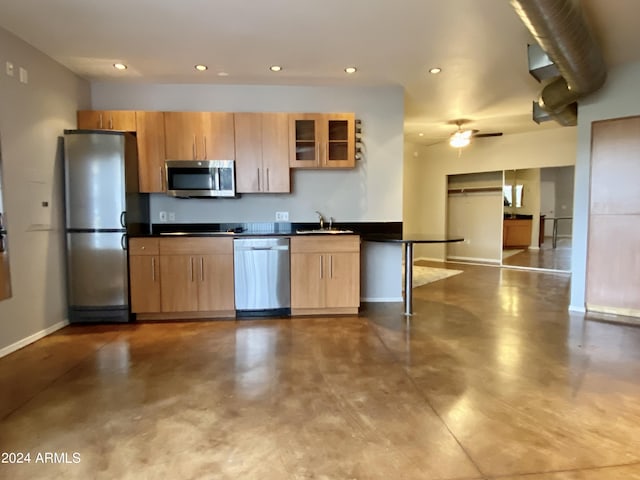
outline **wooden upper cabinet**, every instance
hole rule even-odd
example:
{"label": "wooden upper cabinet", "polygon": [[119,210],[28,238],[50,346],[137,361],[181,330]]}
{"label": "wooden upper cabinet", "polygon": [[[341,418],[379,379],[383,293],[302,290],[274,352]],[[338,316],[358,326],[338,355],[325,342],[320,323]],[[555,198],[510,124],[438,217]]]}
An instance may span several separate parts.
{"label": "wooden upper cabinet", "polygon": [[236,113],[234,117],[235,131],[236,189],[239,193],[269,192],[274,193],[290,193],[289,144],[289,123],[288,114],[278,113]]}
{"label": "wooden upper cabinet", "polygon": [[163,112],[150,112],[138,111],[136,114],[136,124],[139,170],[139,183],[140,191],[145,193],[162,192],[166,191],[165,178],[165,147],[164,116]]}
{"label": "wooden upper cabinet", "polygon": [[355,116],[351,113],[338,113],[336,114],[290,114],[290,167],[295,168],[355,168]]}
{"label": "wooden upper cabinet", "polygon": [[136,131],[136,111],[108,110],[109,111],[86,110],[77,112],[77,119],[78,129],[98,129],[124,131]]}
{"label": "wooden upper cabinet", "polygon": [[233,113],[209,112],[164,112],[165,138],[165,158],[171,160],[233,160],[235,156]]}

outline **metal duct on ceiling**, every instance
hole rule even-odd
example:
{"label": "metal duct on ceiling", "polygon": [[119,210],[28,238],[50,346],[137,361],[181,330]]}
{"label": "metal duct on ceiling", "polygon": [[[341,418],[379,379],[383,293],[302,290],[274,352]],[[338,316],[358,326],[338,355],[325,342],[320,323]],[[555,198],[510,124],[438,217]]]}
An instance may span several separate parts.
{"label": "metal duct on ceiling", "polygon": [[553,119],[564,126],[577,125],[577,108],[575,101],[597,90],[605,83],[607,71],[600,49],[593,36],[577,0],[511,0],[512,5],[537,42],[555,64],[562,76],[543,87],[537,103]]}

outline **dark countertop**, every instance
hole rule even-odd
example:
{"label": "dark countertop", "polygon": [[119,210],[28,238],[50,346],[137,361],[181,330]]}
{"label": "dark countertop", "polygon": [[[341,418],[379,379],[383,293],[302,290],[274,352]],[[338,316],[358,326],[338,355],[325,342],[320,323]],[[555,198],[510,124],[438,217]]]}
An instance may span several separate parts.
{"label": "dark countertop", "polygon": [[366,241],[398,243],[451,243],[464,241],[464,238],[460,236],[445,235],[429,234],[393,233],[375,233],[373,234],[366,234],[362,236],[362,239]]}
{"label": "dark countertop", "polygon": [[[130,233],[130,237],[210,236],[221,236],[246,237],[265,236],[288,236],[297,235],[304,236],[327,235],[353,235],[386,234],[399,234],[402,230],[402,222],[378,222],[334,223],[333,228],[343,230],[351,230],[353,233],[337,233],[333,234],[323,233],[297,233],[297,230],[310,230],[319,228],[319,224],[315,222],[311,223],[236,223],[186,224],[153,224],[149,233]],[[327,222],[324,227],[328,227]]]}

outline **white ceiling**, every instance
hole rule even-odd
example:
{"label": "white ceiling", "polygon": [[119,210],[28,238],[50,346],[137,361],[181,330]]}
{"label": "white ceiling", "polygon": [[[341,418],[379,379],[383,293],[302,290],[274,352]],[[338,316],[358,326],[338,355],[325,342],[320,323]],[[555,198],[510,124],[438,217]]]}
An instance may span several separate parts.
{"label": "white ceiling", "polygon": [[[0,0],[0,25],[77,73],[91,80],[138,82],[308,85],[397,85],[404,88],[406,101],[405,133],[408,139],[428,145],[447,136],[456,128],[446,122],[459,118],[471,119],[469,126],[485,132],[500,131],[511,133],[557,126],[551,122],[538,126],[531,119],[531,104],[541,87],[527,72],[526,45],[533,40],[507,0],[179,0]],[[637,24],[640,13],[640,0],[585,0],[581,1],[602,47],[608,67],[640,60],[640,29]],[[115,71],[111,65],[118,60],[130,66],[125,72]],[[359,67],[356,74],[347,76],[342,69],[352,65]],[[272,64],[282,65],[284,70],[276,75],[267,69]],[[192,67],[202,62],[211,68],[202,74]],[[444,70],[440,75],[429,75],[428,68],[438,66]],[[224,78],[218,72],[230,74]]]}

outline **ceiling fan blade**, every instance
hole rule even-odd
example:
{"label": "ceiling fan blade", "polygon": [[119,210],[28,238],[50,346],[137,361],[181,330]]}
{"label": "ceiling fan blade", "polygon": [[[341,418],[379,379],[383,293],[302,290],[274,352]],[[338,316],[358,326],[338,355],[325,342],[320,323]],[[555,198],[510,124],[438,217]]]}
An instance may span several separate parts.
{"label": "ceiling fan blade", "polygon": [[488,133],[477,133],[472,136],[476,138],[487,137],[495,137],[502,136],[503,134],[503,132],[492,132]]}

